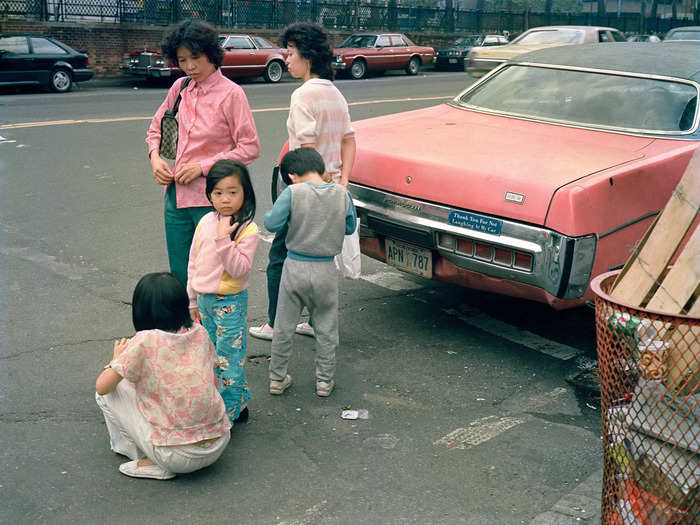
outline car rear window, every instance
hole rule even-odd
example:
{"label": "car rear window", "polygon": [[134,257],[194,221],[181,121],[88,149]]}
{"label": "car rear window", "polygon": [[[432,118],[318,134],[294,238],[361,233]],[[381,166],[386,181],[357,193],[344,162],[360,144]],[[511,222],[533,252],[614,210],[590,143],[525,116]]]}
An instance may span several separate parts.
{"label": "car rear window", "polygon": [[67,51],[47,39],[31,37],[31,44],[34,54],[67,54]]}
{"label": "car rear window", "polygon": [[667,40],[700,40],[700,31],[675,31],[667,36]]}
{"label": "car rear window", "polygon": [[546,44],[575,44],[583,42],[584,32],[580,30],[565,29],[551,30],[534,31],[526,33],[512,43],[519,44],[535,45]]}
{"label": "car rear window", "polygon": [[504,68],[473,89],[468,91],[459,98],[459,104],[464,107],[520,117],[629,131],[670,134],[691,131],[694,126],[698,102],[698,90],[693,84],[638,76],[627,76],[587,71],[520,65],[512,65]]}
{"label": "car rear window", "polygon": [[18,37],[8,37],[0,38],[0,50],[3,51],[14,54],[28,54],[29,50],[28,43],[26,37],[16,36]]}

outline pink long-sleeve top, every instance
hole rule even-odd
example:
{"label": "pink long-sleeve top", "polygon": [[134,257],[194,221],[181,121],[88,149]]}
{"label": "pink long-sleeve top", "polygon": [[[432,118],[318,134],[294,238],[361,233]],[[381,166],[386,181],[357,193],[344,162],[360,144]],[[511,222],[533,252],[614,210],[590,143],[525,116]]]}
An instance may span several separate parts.
{"label": "pink long-sleeve top", "polygon": [[[211,205],[205,195],[206,177],[213,164],[219,159],[233,159],[249,164],[258,158],[260,147],[254,119],[244,91],[236,84],[222,75],[221,70],[217,69],[201,83],[192,81],[183,90],[178,112],[178,147],[173,172],[177,171],[180,165],[193,162],[200,162],[203,175],[186,185],[176,183],[176,199],[178,208]],[[173,107],[184,79],[177,80],[170,89],[165,100],[158,109],[150,124],[146,138],[149,156],[154,149],[159,149],[161,134],[161,119],[166,110]]]}
{"label": "pink long-sleeve top", "polygon": [[240,230],[234,242],[229,236],[217,237],[218,212],[210,212],[201,219],[195,232],[189,255],[187,288],[191,308],[197,308],[197,295],[210,293],[222,295],[231,295],[246,289],[255,253],[259,240],[259,229],[255,223],[250,222]]}

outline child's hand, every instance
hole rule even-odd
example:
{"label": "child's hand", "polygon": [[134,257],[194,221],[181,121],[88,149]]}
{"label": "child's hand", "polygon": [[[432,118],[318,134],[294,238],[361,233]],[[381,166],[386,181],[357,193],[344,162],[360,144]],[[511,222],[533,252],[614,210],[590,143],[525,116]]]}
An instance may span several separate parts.
{"label": "child's hand", "polygon": [[200,322],[198,310],[197,308],[190,308],[189,310],[192,321],[198,323]]}
{"label": "child's hand", "polygon": [[121,338],[123,339],[117,340],[114,343],[113,359],[116,359],[126,348],[128,344],[129,340],[129,339],[125,338]]}
{"label": "child's hand", "polygon": [[237,221],[230,225],[231,217],[227,216],[220,216],[217,227],[217,238],[223,238],[231,235],[232,232],[237,228],[238,224]]}

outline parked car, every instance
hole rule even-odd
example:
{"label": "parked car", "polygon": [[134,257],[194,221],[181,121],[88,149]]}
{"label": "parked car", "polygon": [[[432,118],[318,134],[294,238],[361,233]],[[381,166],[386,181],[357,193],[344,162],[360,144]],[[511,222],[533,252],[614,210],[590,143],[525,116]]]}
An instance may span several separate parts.
{"label": "parked car", "polygon": [[530,29],[505,46],[484,48],[480,47],[473,48],[469,53],[467,69],[473,77],[479,77],[508,60],[516,56],[536,50],[555,46],[604,42],[625,42],[624,35],[616,29],[607,27],[589,26],[543,26]]}
{"label": "parked car", "polygon": [[626,38],[628,42],[645,42],[656,43],[661,42],[661,38],[656,35],[650,34],[640,34],[636,35],[632,35]]}
{"label": "parked car", "polygon": [[0,35],[0,86],[13,85],[17,86],[26,85],[37,85],[46,86],[57,92],[69,92],[75,82],[87,81],[94,76],[94,71],[88,68],[88,57],[86,53],[77,51],[65,44],[53,38],[46,36],[23,34]]}
{"label": "parked car", "polygon": [[507,37],[500,35],[472,35],[458,38],[447,47],[435,50],[435,56],[433,60],[436,69],[440,70],[453,69],[465,70],[465,59],[468,55],[468,52],[474,47],[483,47],[503,45],[508,43]]}
{"label": "parked car", "polygon": [[[229,78],[234,79],[262,76],[266,82],[276,83],[280,81],[285,70],[285,61],[287,54],[287,50],[276,46],[266,39],[255,35],[239,34],[223,34],[219,36],[220,45],[224,48],[225,53],[221,69],[222,73]],[[144,51],[126,53],[123,57],[123,64],[119,69],[124,73],[149,79],[174,78],[182,76],[183,72],[175,65],[167,63],[167,59],[157,51],[145,50]]]}
{"label": "parked car", "polygon": [[434,54],[434,48],[415,45],[406,35],[395,33],[358,33],[350,36],[334,52],[335,57],[332,66],[337,71],[348,72],[352,78],[359,79],[364,77],[369,72],[380,72],[395,69],[404,69],[408,75],[416,75],[422,65],[428,64],[432,61]]}
{"label": "parked car", "polygon": [[674,28],[668,31],[665,36],[664,40],[676,41],[680,40],[691,41],[700,41],[700,26],[687,26],[685,27],[680,27]]}
{"label": "parked car", "polygon": [[[698,102],[700,91],[700,54],[683,53],[689,46],[681,43],[653,46],[643,43],[623,43],[615,45],[560,46],[516,57],[473,84],[447,104],[354,122],[358,150],[349,186],[361,221],[361,249],[364,254],[409,273],[453,284],[547,303],[556,309],[571,308],[591,299],[590,278],[623,265],[637,242],[666,203],[700,142]],[[273,196],[280,179],[273,175]]]}

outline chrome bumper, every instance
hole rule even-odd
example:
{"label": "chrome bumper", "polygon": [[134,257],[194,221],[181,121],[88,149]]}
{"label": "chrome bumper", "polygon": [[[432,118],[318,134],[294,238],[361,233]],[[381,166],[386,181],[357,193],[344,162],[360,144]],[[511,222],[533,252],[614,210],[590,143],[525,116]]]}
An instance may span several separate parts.
{"label": "chrome bumper", "polygon": [[171,68],[142,67],[136,66],[126,66],[122,65],[124,66],[120,66],[120,71],[127,74],[146,77],[157,78],[166,78],[171,76]]}
{"label": "chrome bumper", "polygon": [[348,66],[343,62],[332,62],[331,65],[333,69],[338,70],[343,70],[347,68]]}
{"label": "chrome bumper", "polygon": [[[458,267],[491,276],[542,288],[553,296],[563,299],[573,299],[581,297],[587,290],[593,264],[597,240],[595,236],[571,237],[545,228],[492,217],[494,221],[502,221],[501,234],[494,234],[454,225],[449,222],[450,213],[461,210],[408,198],[350,182],[349,188],[361,222],[360,236],[365,237],[387,237],[432,250]],[[530,256],[532,263],[529,268],[517,268],[515,253]],[[469,251],[460,251],[460,245],[457,241],[445,242],[449,238],[471,242]],[[510,261],[498,257],[499,249],[509,251],[513,254]]]}

